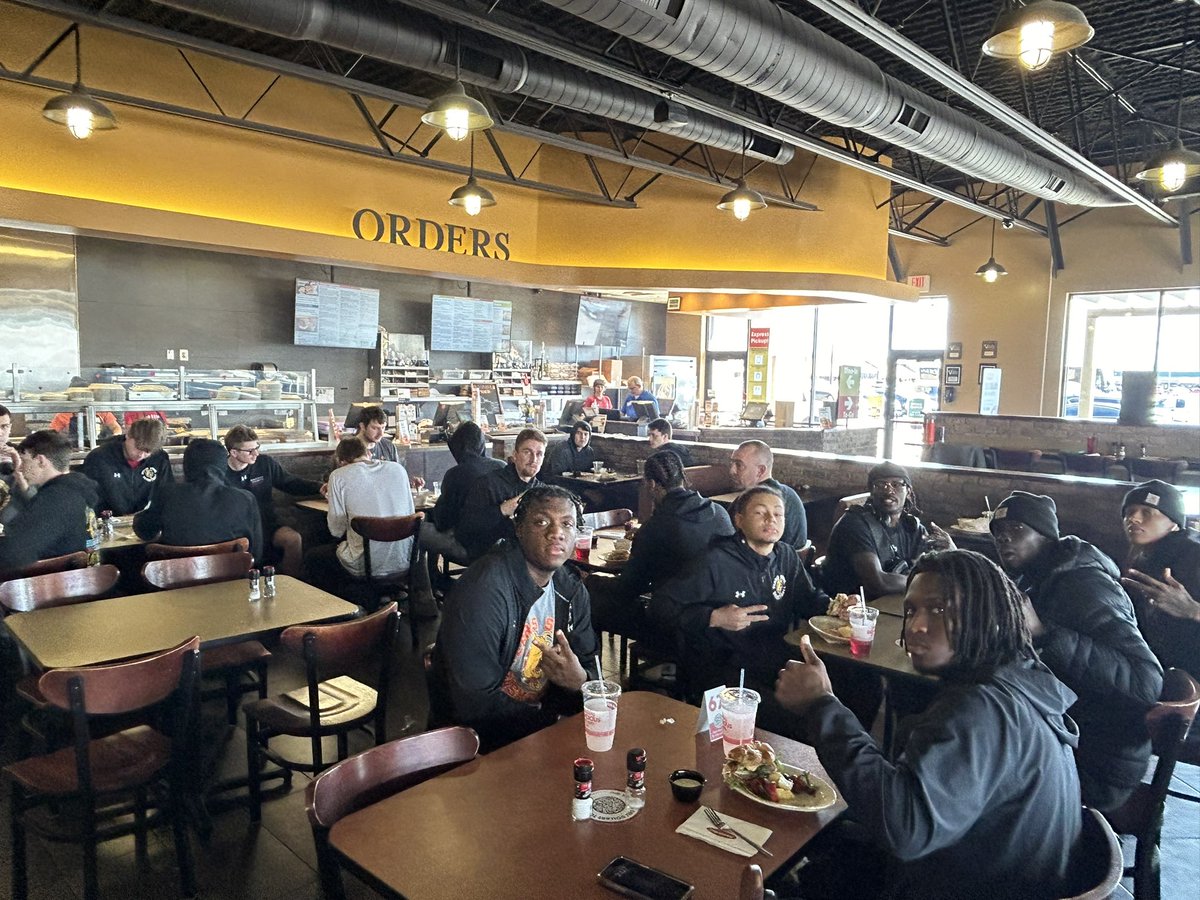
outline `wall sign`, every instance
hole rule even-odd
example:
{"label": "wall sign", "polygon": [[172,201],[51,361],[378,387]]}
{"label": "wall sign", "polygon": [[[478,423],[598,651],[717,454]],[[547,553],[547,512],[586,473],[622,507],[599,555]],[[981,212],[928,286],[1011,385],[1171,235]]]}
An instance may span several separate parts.
{"label": "wall sign", "polygon": [[352,229],[357,239],[374,242],[382,242],[423,249],[505,261],[510,259],[509,232],[495,232],[422,218],[413,218],[395,213],[381,213],[368,207],[355,212],[352,222]]}
{"label": "wall sign", "polygon": [[983,341],[981,344],[981,358],[986,359],[995,359],[998,355],[998,341]]}
{"label": "wall sign", "polygon": [[982,370],[979,413],[983,415],[999,415],[999,409],[1000,393],[1002,370],[994,365]]}
{"label": "wall sign", "polygon": [[749,332],[746,376],[747,380],[747,402],[766,402],[770,396],[769,383],[769,355],[770,329],[763,327],[750,327]]}
{"label": "wall sign", "polygon": [[949,365],[944,368],[945,384],[948,386],[956,386],[961,385],[962,365]]}

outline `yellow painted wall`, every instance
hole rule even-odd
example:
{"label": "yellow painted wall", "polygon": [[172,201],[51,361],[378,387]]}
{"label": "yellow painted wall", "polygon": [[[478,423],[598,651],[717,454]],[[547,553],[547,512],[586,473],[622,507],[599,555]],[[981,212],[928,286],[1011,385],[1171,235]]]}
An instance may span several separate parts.
{"label": "yellow painted wall", "polygon": [[[1048,240],[1020,229],[1004,230],[997,226],[995,256],[1010,274],[989,286],[973,273],[989,258],[990,220],[979,221],[954,237],[948,249],[900,241],[897,246],[907,273],[932,275],[932,293],[950,297],[949,342],[963,342],[963,382],[955,402],[944,407],[953,412],[978,412],[978,370],[982,340],[999,341],[997,364],[1003,368],[1000,414],[1008,415],[1057,415],[1060,407],[1065,312],[1070,293],[1200,286],[1200,240],[1193,249],[1193,264],[1185,268],[1181,262],[1178,231],[1128,207],[1092,210],[1060,228],[1066,269],[1053,277]],[[969,211],[944,207],[925,221],[932,231],[946,234],[971,220]],[[1063,222],[1079,210],[1061,207],[1058,218]],[[1200,239],[1200,229],[1193,214],[1193,237]]]}
{"label": "yellow painted wall", "polygon": [[[713,288],[711,273],[733,272],[715,285],[778,290],[780,273],[828,273],[831,288],[842,275],[880,283],[886,276],[886,209],[875,209],[888,188],[886,182],[800,154],[787,175],[822,212],[770,209],[742,224],[714,208],[720,189],[663,177],[637,199],[642,208],[622,211],[487,182],[501,204],[473,220],[446,203],[463,176],[112,103],[121,127],[78,142],[39,114],[51,91],[0,80],[0,120],[6,127],[0,147],[0,216],[24,223],[54,225],[85,232],[423,272],[451,277],[553,287],[589,284]],[[175,48],[84,26],[84,80],[89,86],[217,111]],[[354,240],[350,220],[363,207],[510,234],[511,263]],[[375,140],[347,94],[284,77],[255,108],[251,118],[286,128],[300,128],[371,146]],[[0,32],[5,35],[5,66],[21,70],[64,29],[65,20],[9,4],[0,4]],[[242,116],[273,78],[268,73],[187,52],[226,115]],[[499,133],[495,135],[515,168],[530,179],[563,180],[592,189],[581,157]],[[74,81],[72,47],[68,40],[34,74],[67,82]],[[417,121],[416,110],[399,110],[388,127],[395,136],[407,137]],[[432,155],[465,165],[468,147],[443,140]],[[500,171],[484,142],[476,143],[479,168]],[[615,188],[625,173],[604,163],[605,174]],[[377,115],[387,108],[380,101],[367,101]],[[417,144],[433,134],[423,127]],[[631,185],[647,176],[635,171]]]}

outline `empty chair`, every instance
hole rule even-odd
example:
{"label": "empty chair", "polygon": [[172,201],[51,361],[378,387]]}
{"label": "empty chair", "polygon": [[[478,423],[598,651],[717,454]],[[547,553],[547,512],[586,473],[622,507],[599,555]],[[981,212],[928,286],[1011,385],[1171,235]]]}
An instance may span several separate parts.
{"label": "empty chair", "polygon": [[1141,481],[1155,479],[1174,484],[1188,468],[1188,461],[1182,458],[1174,459],[1162,459],[1154,458],[1134,457],[1126,459],[1132,480]]}
{"label": "empty chair", "polygon": [[[348,756],[348,733],[371,722],[376,746],[385,742],[388,685],[398,620],[396,603],[392,602],[371,615],[343,623],[295,626],[284,630],[280,643],[305,661],[306,689],[246,704],[243,709],[246,718],[247,752],[252,821],[258,821],[261,814],[261,767],[265,757],[285,769],[319,773],[332,764],[324,761],[322,738],[336,735],[338,761]],[[286,759],[269,749],[269,739],[276,734],[311,738],[311,762]],[[374,689],[344,674],[349,669],[374,663],[378,666]],[[322,680],[333,674],[341,676],[328,680]]]}
{"label": "empty chair", "polygon": [[8,580],[24,578],[45,574],[87,568],[89,561],[89,555],[87,551],[77,551],[64,555],[41,560],[22,569],[14,570],[6,573],[1,577]]}
{"label": "empty chair", "polygon": [[[193,637],[174,648],[132,661],[83,668],[51,670],[39,678],[39,689],[51,705],[70,712],[73,729],[73,746],[5,766],[3,774],[11,786],[10,821],[12,840],[12,897],[21,900],[28,897],[26,853],[27,830],[54,840],[80,842],[84,849],[84,898],[98,898],[97,843],[133,833],[138,861],[146,859],[146,835],[161,815],[146,815],[152,788],[166,773],[170,800],[166,808],[172,820],[182,897],[195,895],[195,881],[183,810],[183,794],[187,768],[187,738],[198,659],[199,638]],[[90,716],[112,717],[158,706],[173,697],[171,736],[145,724],[102,737],[92,738]],[[36,808],[71,809],[71,815],[35,816]],[[132,796],[134,815],[128,818],[128,797]]]}
{"label": "empty chair", "polygon": [[1145,716],[1157,761],[1150,782],[1140,784],[1122,806],[1104,814],[1117,834],[1133,836],[1136,840],[1134,866],[1124,872],[1134,878],[1134,897],[1138,900],[1157,900],[1160,894],[1160,872],[1159,843],[1166,794],[1188,730],[1200,706],[1200,685],[1186,672],[1172,668],[1165,672],[1160,700]]}
{"label": "empty chair", "polygon": [[1062,900],[1107,900],[1117,888],[1122,877],[1123,867],[1123,857],[1119,839],[1103,815],[1094,809],[1085,808],[1082,823],[1082,831],[1076,851],[1076,858],[1072,860],[1073,877],[1077,892]]}
{"label": "empty chair", "polygon": [[146,543],[145,548],[146,559],[151,560],[210,555],[226,553],[249,552],[250,548],[249,538],[241,537],[229,541],[200,545],[175,545],[159,543]]}
{"label": "empty chair", "polygon": [[[268,665],[271,655],[259,640],[249,640],[204,649],[200,668],[203,675],[219,678],[223,681],[222,689],[202,691],[202,699],[225,698],[227,719],[230,724],[236,724],[238,704],[242,694],[253,692],[261,699],[267,697]],[[244,578],[253,564],[249,552],[239,551],[218,554],[155,559],[144,564],[141,577],[151,587],[163,590],[195,586]],[[244,539],[228,542],[235,545]],[[250,676],[248,681],[243,681],[243,676]]]}
{"label": "empty chair", "polygon": [[1064,474],[1070,474],[1097,477],[1103,477],[1107,474],[1110,458],[1102,455],[1080,453],[1064,452],[1057,455],[1062,462]]}
{"label": "empty chair", "polygon": [[1034,467],[1042,458],[1042,451],[1037,449],[1029,450],[998,448],[993,447],[988,449],[987,453],[991,456],[991,467],[1001,470],[1024,471],[1032,471]]}
{"label": "empty chair", "polygon": [[313,834],[322,886],[326,900],[341,900],[345,896],[337,854],[329,845],[329,830],[343,817],[475,758],[479,748],[479,737],[469,728],[454,725],[389,742],[354,755],[334,765],[309,783],[306,793],[306,809]]}
{"label": "empty chair", "polygon": [[582,524],[595,530],[623,526],[634,518],[633,512],[628,509],[614,509],[600,512],[586,513],[583,517]]}
{"label": "empty chair", "polygon": [[939,464],[965,467],[980,468],[988,468],[988,461],[983,447],[976,446],[940,443],[935,443],[926,447],[923,451],[922,457],[923,461]]}
{"label": "empty chair", "polygon": [[106,595],[115,585],[120,573],[117,567],[112,565],[57,571],[0,583],[0,603],[6,614],[73,604],[98,599]]}

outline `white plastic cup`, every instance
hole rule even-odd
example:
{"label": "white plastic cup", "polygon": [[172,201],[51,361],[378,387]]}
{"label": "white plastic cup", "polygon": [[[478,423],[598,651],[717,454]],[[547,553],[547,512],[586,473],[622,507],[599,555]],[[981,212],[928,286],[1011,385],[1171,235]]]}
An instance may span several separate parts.
{"label": "white plastic cup", "polygon": [[754,733],[757,709],[761,699],[760,694],[752,689],[731,687],[724,690],[719,697],[721,702],[723,749],[727,757],[735,746],[748,743],[754,739]]}
{"label": "white plastic cup", "polygon": [[441,481],[434,481],[432,484],[432,493],[434,497],[440,496],[441,490]]}
{"label": "white plastic cup", "polygon": [[851,629],[850,647],[853,656],[864,656],[869,655],[875,635],[879,610],[873,607],[865,606],[855,606],[848,610],[849,621]]}
{"label": "white plastic cup", "polygon": [[621,693],[620,685],[615,682],[597,680],[585,682],[582,687],[584,706],[583,716],[587,749],[592,752],[604,752],[612,749],[614,739],[619,698]]}
{"label": "white plastic cup", "polygon": [[595,461],[592,465],[593,473],[599,475],[604,471],[604,463],[600,461]]}

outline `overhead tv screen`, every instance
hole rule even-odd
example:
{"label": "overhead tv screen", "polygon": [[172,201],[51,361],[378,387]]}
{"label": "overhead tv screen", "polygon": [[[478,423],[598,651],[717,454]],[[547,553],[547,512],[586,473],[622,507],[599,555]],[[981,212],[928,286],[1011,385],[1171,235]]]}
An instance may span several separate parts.
{"label": "overhead tv screen", "polygon": [[511,345],[512,301],[495,301],[472,298],[432,295],[431,349],[440,351],[481,352],[505,352]]}
{"label": "overhead tv screen", "polygon": [[376,347],[379,321],[379,290],[296,278],[295,298],[294,345],[369,349]]}
{"label": "overhead tv screen", "polygon": [[607,298],[586,296],[580,298],[575,345],[596,346],[623,346],[628,341],[632,311],[632,302]]}

